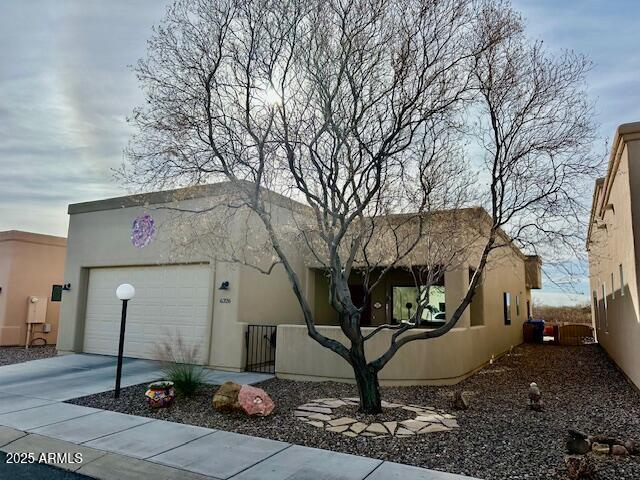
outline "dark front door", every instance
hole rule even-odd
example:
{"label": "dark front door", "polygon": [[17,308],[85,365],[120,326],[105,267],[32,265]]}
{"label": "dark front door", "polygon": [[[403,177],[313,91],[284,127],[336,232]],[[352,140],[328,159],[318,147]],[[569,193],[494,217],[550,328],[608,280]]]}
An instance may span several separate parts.
{"label": "dark front door", "polygon": [[[350,292],[353,303],[359,308],[361,308],[365,302],[365,288],[361,285],[349,285]],[[363,326],[371,326],[371,316],[370,299],[367,299],[366,305],[362,312],[361,316],[360,325]]]}

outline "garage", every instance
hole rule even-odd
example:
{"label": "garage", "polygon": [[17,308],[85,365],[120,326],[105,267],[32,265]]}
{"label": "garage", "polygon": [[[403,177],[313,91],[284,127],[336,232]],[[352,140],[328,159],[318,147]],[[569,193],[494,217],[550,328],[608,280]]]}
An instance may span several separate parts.
{"label": "garage", "polygon": [[116,298],[115,290],[121,283],[130,283],[136,288],[136,296],[128,303],[124,356],[149,359],[161,359],[160,346],[169,339],[174,346],[180,336],[187,349],[197,348],[197,362],[203,364],[207,363],[210,318],[209,307],[211,270],[208,264],[172,265],[103,268],[91,268],[89,272],[84,333],[83,350],[88,353],[117,355],[120,324],[121,302]]}

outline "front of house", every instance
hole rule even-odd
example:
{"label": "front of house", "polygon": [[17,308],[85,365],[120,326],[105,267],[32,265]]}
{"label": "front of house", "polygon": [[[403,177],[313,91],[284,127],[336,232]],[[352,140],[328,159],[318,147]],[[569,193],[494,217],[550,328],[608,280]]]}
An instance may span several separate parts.
{"label": "front of house", "polygon": [[[216,241],[206,248],[177,248],[175,239],[197,235],[199,226],[176,223],[176,212],[200,210],[219,204],[232,187],[225,183],[71,205],[65,280],[72,288],[64,292],[58,350],[113,355],[117,350],[121,310],[114,291],[119,284],[132,283],[137,294],[129,304],[124,355],[139,358],[159,358],[160,345],[180,337],[185,344],[197,349],[195,361],[215,368],[236,371],[244,370],[256,352],[267,352],[279,378],[352,380],[352,370],[343,360],[308,337],[302,313],[283,269],[278,265],[267,275],[241,263],[226,261],[216,254]],[[511,245],[492,257],[472,303],[451,332],[437,339],[410,343],[400,350],[379,375],[383,384],[456,383],[490,360],[522,342],[522,324],[530,313],[531,288],[540,288],[539,257],[527,257]],[[372,293],[362,319],[365,331],[383,323],[399,322],[412,316],[409,299],[416,296],[415,287],[406,269],[399,268],[387,274]],[[320,332],[329,337],[344,339],[328,301],[328,284],[324,270],[302,251],[290,250],[289,256],[300,278]],[[465,294],[473,270],[474,256],[470,255],[448,271],[430,290],[429,308],[423,315],[424,329],[444,321]],[[303,211],[305,207],[275,193],[270,198],[273,218],[286,222],[293,210]],[[389,334],[382,332],[366,343],[370,357],[388,347]],[[238,245],[248,238],[234,227],[227,232]],[[356,278],[350,287],[355,302],[363,292]],[[253,325],[277,326],[277,334],[257,328]]]}

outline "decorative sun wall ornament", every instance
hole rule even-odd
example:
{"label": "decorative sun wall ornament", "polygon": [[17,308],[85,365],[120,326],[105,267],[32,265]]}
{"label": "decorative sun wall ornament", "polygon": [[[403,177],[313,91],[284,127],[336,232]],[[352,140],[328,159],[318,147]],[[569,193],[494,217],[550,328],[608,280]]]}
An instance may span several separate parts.
{"label": "decorative sun wall ornament", "polygon": [[131,236],[132,244],[137,248],[144,248],[153,240],[156,232],[156,228],[154,220],[147,212],[138,216],[133,222]]}

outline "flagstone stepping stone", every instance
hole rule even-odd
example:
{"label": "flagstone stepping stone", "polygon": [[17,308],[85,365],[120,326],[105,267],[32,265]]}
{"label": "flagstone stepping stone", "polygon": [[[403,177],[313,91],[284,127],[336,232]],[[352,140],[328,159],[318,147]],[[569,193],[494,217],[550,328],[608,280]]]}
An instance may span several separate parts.
{"label": "flagstone stepping stone", "polygon": [[334,432],[340,433],[344,432],[349,429],[349,426],[347,425],[343,425],[339,426],[330,426],[326,428],[326,430]]}
{"label": "flagstone stepping stone", "polygon": [[337,419],[329,421],[330,426],[339,426],[352,424],[357,422],[356,420],[348,417],[342,417]]}
{"label": "flagstone stepping stone", "polygon": [[294,411],[294,416],[299,417],[307,417],[313,414],[313,412],[303,411],[298,410]]}
{"label": "flagstone stepping stone", "polygon": [[447,427],[443,425],[437,424],[431,424],[426,427],[420,430],[418,433],[422,434],[429,433],[433,433],[446,431],[450,431],[451,430]]}
{"label": "flagstone stepping stone", "polygon": [[363,431],[367,428],[367,424],[360,422],[359,422],[352,424],[350,427],[351,430],[358,434]]}
{"label": "flagstone stepping stone", "polygon": [[404,426],[404,427],[410,430],[415,432],[418,431],[428,425],[428,424],[429,423],[416,420],[407,420],[399,422]]}
{"label": "flagstone stepping stone", "polygon": [[436,414],[433,414],[429,415],[420,415],[415,418],[415,420],[430,423],[440,423],[440,422],[445,419],[440,415]]}
{"label": "flagstone stepping stone", "polygon": [[375,433],[380,434],[384,434],[388,433],[388,431],[384,425],[380,423],[371,423],[366,429],[366,431]]}
{"label": "flagstone stepping stone", "polygon": [[332,413],[332,409],[327,407],[323,407],[309,406],[304,405],[299,407],[298,406],[298,410],[305,411],[307,411],[315,413],[330,414]]}
{"label": "flagstone stepping stone", "polygon": [[384,425],[387,429],[392,436],[394,434],[397,427],[397,423],[396,421],[393,421],[389,422],[384,422]]}
{"label": "flagstone stepping stone", "polygon": [[450,428],[455,428],[459,427],[457,420],[453,419],[446,419],[446,418],[442,420],[442,424]]}
{"label": "flagstone stepping stone", "polygon": [[317,413],[314,413],[308,417],[309,419],[325,421],[329,421],[333,418],[329,415]]}
{"label": "flagstone stepping stone", "polygon": [[[335,409],[345,406],[354,406],[359,405],[359,399],[355,397],[329,398],[313,400],[297,408],[294,412],[294,416],[300,420],[315,427],[342,434],[347,437],[387,438],[391,436],[402,438],[423,434],[449,431],[454,428],[460,428],[456,416],[448,413],[443,410],[411,404],[404,404],[382,401],[381,405],[385,409],[399,408],[407,412],[405,417],[414,417],[399,421],[373,422],[369,423],[347,416],[341,416]],[[401,419],[403,414],[399,411]]]}

